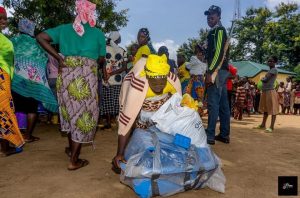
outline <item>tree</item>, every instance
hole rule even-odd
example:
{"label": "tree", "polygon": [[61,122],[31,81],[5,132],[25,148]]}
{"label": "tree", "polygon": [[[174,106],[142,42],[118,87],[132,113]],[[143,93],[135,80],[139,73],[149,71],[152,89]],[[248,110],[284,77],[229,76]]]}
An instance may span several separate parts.
{"label": "tree", "polygon": [[231,47],[230,57],[234,60],[243,60],[248,59],[256,62],[263,63],[265,59],[266,54],[268,54],[266,48],[263,47],[265,43],[266,37],[265,31],[267,23],[271,20],[272,13],[269,9],[265,8],[261,8],[255,9],[256,8],[251,8],[246,11],[246,16],[242,18],[242,20],[237,21],[233,33],[232,38],[236,41]]}
{"label": "tree", "polygon": [[276,11],[274,14],[274,20],[267,24],[265,33],[267,36],[264,46],[265,50],[269,52],[269,55],[273,54],[277,55],[282,62],[283,65],[286,65],[286,68],[292,71],[295,66],[300,62],[300,16],[299,11],[297,14],[298,8],[298,4],[286,4],[282,3],[276,7]]}
{"label": "tree", "polygon": [[[36,33],[40,32],[45,29],[51,28],[64,23],[69,23],[73,21],[75,17],[75,0],[50,0],[52,1],[46,0],[3,0],[3,4],[7,7],[15,9],[13,16],[10,20],[10,24],[9,28],[12,34],[16,33],[17,22],[18,22],[20,18],[27,18],[33,21],[37,24],[36,29]],[[117,30],[121,27],[126,26],[128,20],[127,17],[127,13],[128,9],[123,10],[119,11],[120,12],[115,11],[116,4],[114,0],[90,0],[97,5],[96,14],[97,18],[97,22],[96,26],[101,28],[105,32]]]}
{"label": "tree", "polygon": [[196,38],[189,38],[188,41],[182,44],[177,51],[177,53],[182,54],[186,57],[187,60],[191,59],[190,58],[194,53],[194,49],[196,45],[196,44],[205,45],[207,34],[208,36],[208,29],[205,29],[201,28],[199,32],[199,36]]}
{"label": "tree", "polygon": [[233,36],[236,41],[231,50],[231,58],[234,60],[250,60],[262,63],[271,55],[275,55],[279,57],[280,65],[286,66],[286,69],[293,71],[293,68],[300,62],[300,15],[298,11],[299,7],[296,3],[286,4],[280,3],[274,12],[272,12],[266,8],[261,8],[255,9],[251,8],[247,10],[246,15],[242,20],[238,21]]}
{"label": "tree", "polygon": [[299,65],[294,68],[294,72],[296,73],[295,80],[300,82],[300,64],[297,64]]}

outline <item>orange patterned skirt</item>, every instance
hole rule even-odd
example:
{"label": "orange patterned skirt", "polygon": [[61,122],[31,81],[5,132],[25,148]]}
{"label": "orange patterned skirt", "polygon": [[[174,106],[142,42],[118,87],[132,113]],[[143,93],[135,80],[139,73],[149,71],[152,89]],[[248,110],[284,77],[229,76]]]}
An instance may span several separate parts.
{"label": "orange patterned skirt", "polygon": [[18,125],[16,117],[14,113],[14,107],[12,98],[11,93],[11,82],[10,77],[7,72],[0,68],[0,138],[7,140],[13,144],[17,147],[20,147],[25,143],[22,135],[18,127]]}

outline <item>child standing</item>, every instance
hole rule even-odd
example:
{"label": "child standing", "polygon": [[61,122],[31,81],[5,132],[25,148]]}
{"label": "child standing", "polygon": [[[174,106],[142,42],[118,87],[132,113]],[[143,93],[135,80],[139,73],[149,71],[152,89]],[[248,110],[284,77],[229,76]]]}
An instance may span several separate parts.
{"label": "child standing", "polygon": [[[186,88],[187,89],[182,92],[187,93],[193,97],[194,99],[203,104],[204,96],[204,86],[205,88],[204,81],[204,75],[207,69],[207,65],[204,61],[204,50],[200,45],[196,45],[194,53],[195,53],[195,56],[192,56],[189,63],[186,64],[186,68],[190,71],[191,78]],[[199,110],[200,116],[203,112],[203,111],[200,107]]]}
{"label": "child standing", "polygon": [[284,106],[283,108],[284,98],[284,82],[280,82],[277,92],[278,94],[278,102],[281,108],[281,113],[283,113],[283,110]]}
{"label": "child standing", "polygon": [[283,94],[284,101],[283,104],[283,109],[282,113],[285,114],[287,113],[288,115],[290,112],[290,95],[291,97],[290,93],[287,88],[285,88]]}
{"label": "child standing", "polygon": [[133,43],[130,48],[129,54],[130,52],[129,58],[128,56],[127,71],[126,70],[127,74],[131,69],[133,66],[134,58],[138,50],[139,46],[137,43]]}
{"label": "child standing", "polygon": [[297,84],[296,89],[294,93],[295,96],[294,101],[294,114],[297,115],[299,110],[299,115],[300,113],[300,85],[298,85]]}
{"label": "child standing", "polygon": [[234,119],[242,120],[243,110],[245,107],[246,91],[245,86],[244,88],[245,81],[243,79],[238,82],[238,86],[236,92],[235,106],[234,115]]}
{"label": "child standing", "polygon": [[[278,95],[277,95],[275,90],[274,89],[274,83],[276,80],[278,72],[275,66],[275,65],[278,61],[278,58],[275,56],[271,56],[268,60],[267,62],[270,69],[263,79],[262,80],[262,93],[260,98],[259,111],[263,113],[264,113],[263,119],[262,122],[256,129],[265,129],[267,133],[268,132],[273,132],[276,119],[276,115],[278,114],[279,110],[278,99]],[[269,128],[266,128],[266,122],[269,115],[273,116],[272,117],[271,120],[271,124]]]}

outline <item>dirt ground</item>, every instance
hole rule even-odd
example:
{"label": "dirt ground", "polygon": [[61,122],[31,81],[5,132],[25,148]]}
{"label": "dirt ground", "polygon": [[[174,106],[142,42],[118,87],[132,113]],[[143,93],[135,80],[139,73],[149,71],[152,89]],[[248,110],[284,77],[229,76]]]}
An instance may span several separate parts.
{"label": "dirt ground", "polygon": [[[119,176],[113,173],[110,169],[111,165],[110,162],[116,151],[117,140],[116,129],[103,131],[98,131],[95,140],[95,149],[91,146],[86,146],[82,149],[82,153],[81,157],[90,160],[90,165],[74,172],[67,171],[68,159],[64,152],[67,141],[58,131],[58,126],[42,124],[38,124],[35,134],[41,138],[40,141],[32,143],[26,145],[23,152],[17,155],[0,158],[0,198],[6,198],[10,197],[33,198],[39,197],[60,198],[127,198],[136,197],[135,193],[128,187],[119,182]],[[231,139],[231,143],[227,145],[217,142],[212,148],[218,156],[222,159],[223,165],[223,170],[227,180],[225,194],[218,193],[208,189],[204,189],[186,192],[172,196],[175,198],[179,197],[190,198],[202,197],[211,198],[268,198],[277,197],[277,184],[278,176],[298,176],[298,189],[299,191],[300,163],[300,116],[278,116],[275,133],[269,134],[252,128],[260,123],[262,115],[254,115],[249,118],[247,117],[242,121],[232,121]]]}

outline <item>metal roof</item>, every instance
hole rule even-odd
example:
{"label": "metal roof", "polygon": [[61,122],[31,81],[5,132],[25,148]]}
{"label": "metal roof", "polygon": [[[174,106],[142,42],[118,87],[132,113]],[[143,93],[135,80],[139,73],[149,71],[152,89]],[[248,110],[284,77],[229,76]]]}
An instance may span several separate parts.
{"label": "metal roof", "polygon": [[[246,76],[251,78],[256,76],[258,74],[263,71],[269,71],[269,66],[262,64],[257,63],[250,61],[240,61],[236,62],[232,62],[230,63],[238,69],[238,75],[242,77],[244,77]],[[277,68],[278,72],[278,73],[292,75],[296,75],[296,73],[281,69]]]}

